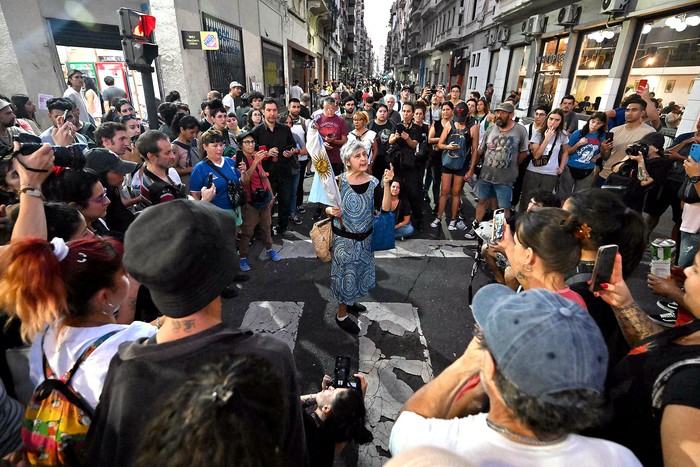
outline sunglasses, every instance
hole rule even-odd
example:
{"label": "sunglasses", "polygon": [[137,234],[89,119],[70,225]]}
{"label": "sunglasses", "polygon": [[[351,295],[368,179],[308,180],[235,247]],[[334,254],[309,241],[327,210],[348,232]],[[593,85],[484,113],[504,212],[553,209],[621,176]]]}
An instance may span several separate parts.
{"label": "sunglasses", "polygon": [[103,187],[103,192],[101,195],[91,198],[89,198],[89,202],[90,201],[101,204],[105,204],[105,200],[107,199],[107,189]]}

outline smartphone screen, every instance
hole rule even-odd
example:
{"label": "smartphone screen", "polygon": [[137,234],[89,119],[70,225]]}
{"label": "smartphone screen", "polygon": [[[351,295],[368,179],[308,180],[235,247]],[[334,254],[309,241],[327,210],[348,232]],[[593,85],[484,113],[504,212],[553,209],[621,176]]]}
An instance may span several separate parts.
{"label": "smartphone screen", "polygon": [[211,188],[213,181],[213,173],[211,173],[208,175],[206,187],[209,188]]}
{"label": "smartphone screen", "polygon": [[614,138],[614,133],[612,132],[606,132],[605,140],[607,141],[608,140],[612,141]]}
{"label": "smartphone screen", "polygon": [[496,243],[502,238],[504,233],[505,217],[505,209],[499,209],[494,212],[492,227],[491,243]]}
{"label": "smartphone screen", "polygon": [[636,91],[637,94],[641,94],[646,86],[647,86],[648,81],[647,79],[643,79],[639,81],[638,87]]}
{"label": "smartphone screen", "polygon": [[694,143],[691,147],[689,155],[696,162],[700,162],[700,144]]}
{"label": "smartphone screen", "polygon": [[598,248],[595,264],[591,278],[590,291],[593,292],[604,290],[599,286],[604,283],[608,283],[610,280],[616,256],[618,249],[618,245],[605,245]]}

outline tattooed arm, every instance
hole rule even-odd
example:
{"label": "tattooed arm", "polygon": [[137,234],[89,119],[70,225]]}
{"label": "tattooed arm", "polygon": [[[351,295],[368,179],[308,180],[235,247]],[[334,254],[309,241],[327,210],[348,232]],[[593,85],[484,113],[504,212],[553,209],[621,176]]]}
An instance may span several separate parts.
{"label": "tattooed arm", "polygon": [[611,277],[610,282],[602,285],[603,290],[594,294],[600,297],[611,306],[619,325],[628,344],[633,347],[640,341],[648,337],[656,334],[662,331],[662,327],[654,323],[638,305],[634,300],[622,276],[622,261],[621,256],[618,252],[615,259],[615,263]]}

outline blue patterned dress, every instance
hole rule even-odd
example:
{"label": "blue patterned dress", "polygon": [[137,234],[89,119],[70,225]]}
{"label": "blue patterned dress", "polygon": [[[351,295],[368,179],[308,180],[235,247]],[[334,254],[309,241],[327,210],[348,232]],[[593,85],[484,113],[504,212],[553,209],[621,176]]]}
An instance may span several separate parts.
{"label": "blue patterned dress", "polygon": [[[373,253],[371,249],[372,241],[372,235],[361,241],[346,238],[333,234],[333,252],[331,274],[331,294],[341,303],[349,305],[367,294],[369,290],[375,286],[375,265]],[[369,186],[363,194],[356,193],[346,178],[346,173],[341,173],[340,178],[340,187],[342,218],[346,230],[353,233],[365,233],[374,225],[374,189],[380,182],[374,177],[370,177]],[[339,220],[333,219],[334,225],[340,229]]]}

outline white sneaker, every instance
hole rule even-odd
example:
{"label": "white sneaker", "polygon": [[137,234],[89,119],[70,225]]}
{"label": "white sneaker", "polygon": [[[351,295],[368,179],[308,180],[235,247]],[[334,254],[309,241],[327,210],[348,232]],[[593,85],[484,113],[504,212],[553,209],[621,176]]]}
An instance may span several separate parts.
{"label": "white sneaker", "polygon": [[433,222],[429,225],[433,228],[437,228],[440,224],[440,222],[441,222],[439,218],[435,218]]}
{"label": "white sneaker", "polygon": [[456,231],[457,229],[456,222],[457,221],[453,220],[449,222],[448,229],[450,231]]}

